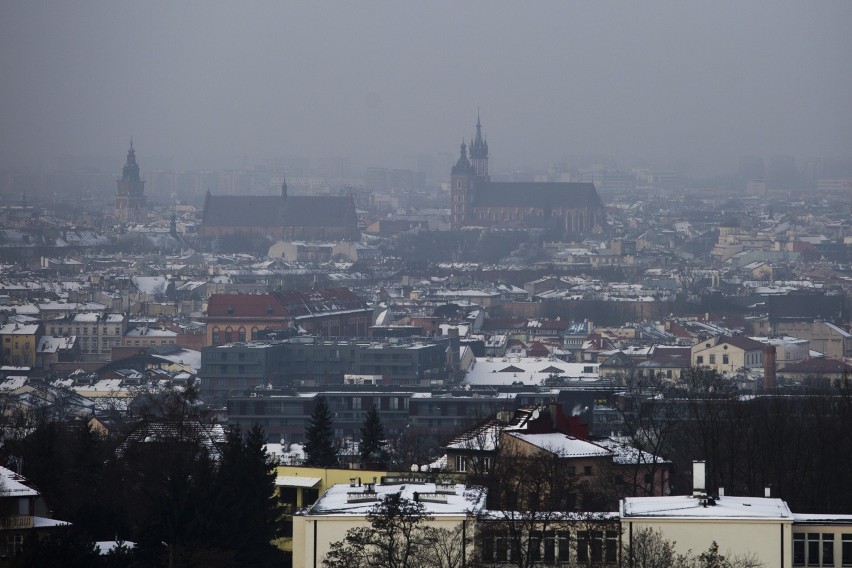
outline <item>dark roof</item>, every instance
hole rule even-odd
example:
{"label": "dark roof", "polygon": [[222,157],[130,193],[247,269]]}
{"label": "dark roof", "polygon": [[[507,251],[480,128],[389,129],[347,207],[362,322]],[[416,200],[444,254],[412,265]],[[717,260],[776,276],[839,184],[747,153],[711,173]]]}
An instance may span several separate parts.
{"label": "dark roof", "polygon": [[602,203],[593,184],[586,182],[555,183],[525,182],[487,182],[479,185],[476,196],[475,207],[533,207],[546,209],[563,208],[591,208],[602,207]]}
{"label": "dark roof", "polygon": [[208,317],[233,317],[237,318],[258,317],[262,318],[273,317],[286,317],[290,315],[286,309],[275,296],[267,294],[261,295],[225,294],[212,294],[209,300],[207,313]]}
{"label": "dark roof", "polygon": [[746,351],[762,350],[764,348],[764,344],[744,336],[720,336],[718,343],[726,343],[728,344]]}
{"label": "dark roof", "polygon": [[281,227],[281,208],[282,198],[278,196],[254,196],[208,195],[205,203],[203,222],[204,226],[241,227],[265,227],[276,228]]}
{"label": "dark roof", "polygon": [[369,309],[368,305],[359,297],[349,289],[345,287],[314,289],[306,291],[284,291],[278,297],[282,306],[290,315],[295,317],[309,315],[329,314],[341,311]]}
{"label": "dark roof", "polygon": [[783,368],[778,370],[778,373],[789,373],[824,374],[829,374],[852,373],[852,366],[848,365],[842,361],[836,359],[826,358],[814,358],[810,359],[805,359],[799,362],[788,365]]}
{"label": "dark roof", "polygon": [[203,219],[204,226],[241,227],[267,227],[271,228],[290,227],[341,227],[358,224],[353,200],[347,196],[292,196],[285,198],[276,195],[266,196],[256,196],[210,195],[206,198]]}
{"label": "dark roof", "polygon": [[353,223],[357,223],[357,218],[354,203],[350,197],[344,196],[291,196],[286,199],[281,220],[281,226],[288,227],[343,227]]}

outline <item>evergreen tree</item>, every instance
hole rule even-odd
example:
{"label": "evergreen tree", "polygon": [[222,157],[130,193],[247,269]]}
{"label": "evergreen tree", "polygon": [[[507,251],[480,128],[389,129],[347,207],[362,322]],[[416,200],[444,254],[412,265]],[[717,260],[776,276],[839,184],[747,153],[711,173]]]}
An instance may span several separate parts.
{"label": "evergreen tree", "polygon": [[337,455],[333,443],[333,420],[326,401],[321,395],[317,400],[317,404],[305,432],[305,443],[304,448],[306,455],[305,465],[320,467],[335,467],[338,463]]}
{"label": "evergreen tree", "polygon": [[208,549],[220,548],[228,551],[246,565],[273,565],[282,561],[279,551],[270,543],[276,536],[276,530],[279,514],[277,501],[275,497],[275,470],[265,449],[265,435],[260,425],[256,425],[244,436],[239,427],[232,427],[228,432],[215,482],[214,495],[209,504],[209,516],[213,521],[210,526]]}
{"label": "evergreen tree", "polygon": [[363,424],[361,428],[361,437],[359,446],[360,456],[362,461],[371,461],[371,456],[382,455],[384,450],[385,438],[383,425],[376,407],[372,406],[366,416]]}

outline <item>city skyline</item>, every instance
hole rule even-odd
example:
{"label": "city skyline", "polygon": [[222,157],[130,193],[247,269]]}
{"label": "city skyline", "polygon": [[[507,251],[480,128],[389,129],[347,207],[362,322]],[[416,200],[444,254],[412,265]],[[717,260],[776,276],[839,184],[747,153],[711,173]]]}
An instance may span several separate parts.
{"label": "city skyline", "polygon": [[848,110],[852,81],[841,70],[852,43],[842,26],[852,10],[845,2],[688,5],[660,2],[638,6],[538,4],[534,7],[484,4],[402,7],[371,3],[320,14],[308,7],[260,3],[247,8],[227,4],[143,5],[111,5],[84,13],[59,2],[6,6],[1,65],[7,75],[0,92],[3,109],[0,167],[43,165],[65,156],[109,156],[132,134],[147,154],[168,157],[176,169],[234,168],[244,163],[264,163],[281,156],[342,157],[359,164],[391,167],[419,154],[454,154],[461,137],[471,138],[477,106],[482,108],[484,128],[495,141],[493,159],[496,168],[542,168],[573,155],[606,155],[621,163],[684,163],[699,174],[731,167],[741,155],[848,156],[852,151],[852,114]]}

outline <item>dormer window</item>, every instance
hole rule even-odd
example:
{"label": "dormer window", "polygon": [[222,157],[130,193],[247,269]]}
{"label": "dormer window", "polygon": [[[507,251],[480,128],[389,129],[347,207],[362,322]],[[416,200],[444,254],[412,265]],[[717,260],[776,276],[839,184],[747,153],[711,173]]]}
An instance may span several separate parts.
{"label": "dormer window", "polygon": [[234,313],[233,305],[231,304],[229,304],[227,308],[227,314],[231,315],[232,314]]}

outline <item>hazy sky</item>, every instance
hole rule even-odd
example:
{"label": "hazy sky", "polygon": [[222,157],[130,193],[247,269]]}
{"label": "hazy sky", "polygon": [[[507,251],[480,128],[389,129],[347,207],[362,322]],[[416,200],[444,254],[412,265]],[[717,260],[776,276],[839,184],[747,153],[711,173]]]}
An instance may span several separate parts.
{"label": "hazy sky", "polygon": [[490,145],[493,168],[548,165],[566,155],[608,154],[619,159],[687,160],[694,166],[732,166],[741,154],[852,155],[852,1],[612,2],[585,1],[531,2],[286,2],[142,1],[0,0],[0,165],[44,163],[63,155],[123,156],[131,133],[144,169],[144,155],[172,156],[175,168],[230,167],[283,155],[350,157],[355,163],[400,167],[408,155],[457,151],[460,140],[471,135],[478,104]]}

